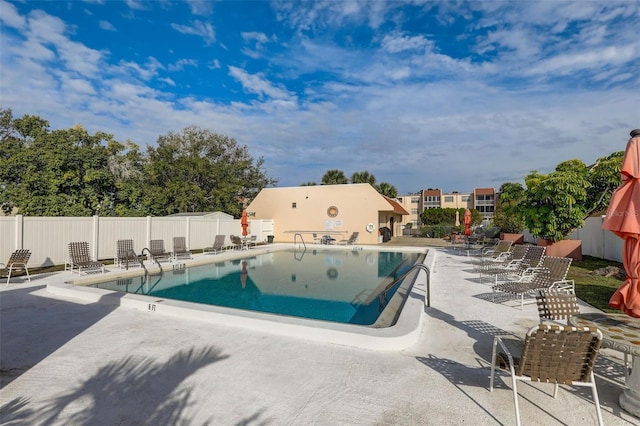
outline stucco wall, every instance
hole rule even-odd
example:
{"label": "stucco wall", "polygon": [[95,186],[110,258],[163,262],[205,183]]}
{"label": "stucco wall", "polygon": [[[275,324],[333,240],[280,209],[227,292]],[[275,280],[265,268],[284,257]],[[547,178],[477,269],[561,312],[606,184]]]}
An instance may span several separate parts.
{"label": "stucco wall", "polygon": [[[390,218],[394,215],[396,224],[395,234],[400,235],[401,215],[394,214],[388,201],[368,184],[347,184],[343,185],[330,185],[308,186],[263,189],[247,208],[249,219],[273,218],[275,226],[274,235],[276,242],[293,242],[295,233],[302,232],[305,242],[312,242],[312,232],[319,235],[330,234],[337,240],[346,239],[354,232],[359,232],[358,242],[362,244],[378,244],[378,227],[389,225]],[[337,213],[333,218],[327,213],[331,207],[336,207]],[[367,232],[367,224],[373,224],[373,232]]]}

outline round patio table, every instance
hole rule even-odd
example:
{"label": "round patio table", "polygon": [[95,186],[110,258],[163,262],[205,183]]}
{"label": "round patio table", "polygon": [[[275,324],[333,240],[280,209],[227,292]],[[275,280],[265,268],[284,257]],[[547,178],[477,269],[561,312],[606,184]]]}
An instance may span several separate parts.
{"label": "round patio table", "polygon": [[603,333],[603,338],[602,347],[608,348],[632,355],[633,359],[631,374],[629,376],[626,383],[627,387],[622,393],[619,398],[620,406],[628,412],[636,416],[640,417],[640,319],[631,317],[625,314],[597,313],[583,313],[570,317],[569,322],[575,326],[587,326],[596,327]]}

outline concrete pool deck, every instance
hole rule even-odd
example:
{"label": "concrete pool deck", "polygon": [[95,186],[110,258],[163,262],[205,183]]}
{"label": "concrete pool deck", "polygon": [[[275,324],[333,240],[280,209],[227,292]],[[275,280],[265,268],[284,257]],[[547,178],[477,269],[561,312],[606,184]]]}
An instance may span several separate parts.
{"label": "concrete pool deck", "polygon": [[[431,307],[426,307],[422,331],[416,344],[401,351],[368,350],[258,332],[242,328],[158,315],[112,304],[93,303],[48,293],[45,285],[72,279],[70,272],[33,276],[31,284],[17,280],[0,289],[1,424],[178,425],[454,425],[466,423],[474,425],[515,424],[511,386],[502,373],[493,392],[488,391],[491,347],[493,335],[522,339],[526,330],[538,322],[536,306],[527,304],[521,312],[518,300],[491,301],[489,285],[479,282],[464,253],[439,247],[431,274]],[[551,385],[519,384],[519,400],[523,424],[574,425],[596,424],[596,413],[588,390],[562,387],[554,400]],[[619,408],[618,397],[625,386],[620,354],[603,349],[595,371],[604,422],[608,425],[637,425],[640,421]],[[594,309],[584,305],[580,308],[585,312]]]}

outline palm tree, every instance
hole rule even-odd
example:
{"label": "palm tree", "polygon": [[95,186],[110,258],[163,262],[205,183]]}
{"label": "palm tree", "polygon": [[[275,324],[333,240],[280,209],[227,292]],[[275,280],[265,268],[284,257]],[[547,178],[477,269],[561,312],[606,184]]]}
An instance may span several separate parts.
{"label": "palm tree", "polygon": [[343,184],[347,184],[348,180],[345,176],[344,172],[340,170],[334,169],[333,170],[329,170],[323,175],[321,183],[322,185]]}
{"label": "palm tree", "polygon": [[377,189],[379,193],[388,197],[392,198],[396,198],[398,193],[397,194],[397,189],[392,184],[384,182],[382,182],[378,185]]}
{"label": "palm tree", "polygon": [[367,171],[364,171],[360,172],[354,172],[352,175],[351,179],[351,183],[368,183],[375,187],[376,181],[376,180],[375,176],[371,174]]}

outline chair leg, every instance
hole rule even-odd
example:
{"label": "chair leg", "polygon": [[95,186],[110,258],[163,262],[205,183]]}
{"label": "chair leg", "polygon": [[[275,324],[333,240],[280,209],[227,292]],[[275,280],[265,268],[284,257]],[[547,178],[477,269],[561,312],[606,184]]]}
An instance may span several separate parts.
{"label": "chair leg", "polygon": [[492,363],[491,368],[490,385],[490,389],[491,393],[493,391],[494,383],[495,370],[497,359],[497,341],[498,340],[494,339],[492,353]]}
{"label": "chair leg", "polygon": [[521,422],[520,417],[518,400],[517,389],[517,380],[516,378],[512,376],[513,397],[514,401],[515,410],[516,416],[516,424],[517,426],[521,426]]}
{"label": "chair leg", "polygon": [[599,426],[603,426],[603,422],[601,410],[598,396],[597,389],[593,372],[591,372],[590,377],[591,384],[594,402],[594,403],[596,407],[598,422]]}
{"label": "chair leg", "polygon": [[27,267],[25,265],[25,271],[29,282],[31,282],[29,272]]}

